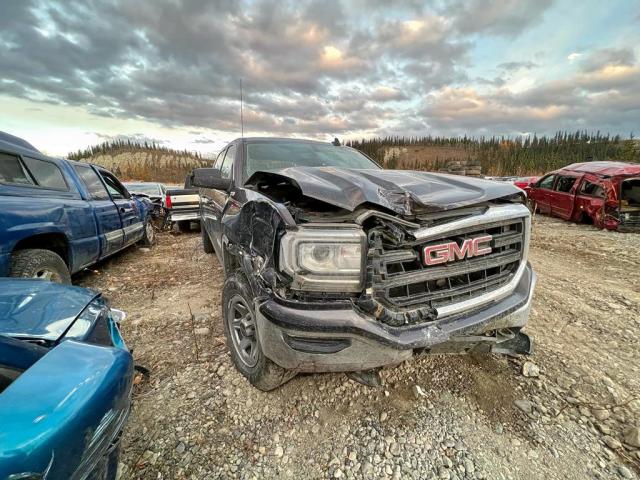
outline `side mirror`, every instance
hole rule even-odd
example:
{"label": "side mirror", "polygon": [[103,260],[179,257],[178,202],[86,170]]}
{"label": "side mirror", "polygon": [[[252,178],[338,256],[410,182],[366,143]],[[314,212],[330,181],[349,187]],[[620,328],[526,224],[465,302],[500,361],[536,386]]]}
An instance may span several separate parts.
{"label": "side mirror", "polygon": [[117,309],[111,308],[111,318],[118,324],[122,322],[126,319],[126,313],[122,311]]}
{"label": "side mirror", "polygon": [[231,185],[231,179],[221,177],[221,172],[219,169],[211,168],[199,168],[193,170],[191,174],[191,185],[195,187],[224,190],[228,190]]}

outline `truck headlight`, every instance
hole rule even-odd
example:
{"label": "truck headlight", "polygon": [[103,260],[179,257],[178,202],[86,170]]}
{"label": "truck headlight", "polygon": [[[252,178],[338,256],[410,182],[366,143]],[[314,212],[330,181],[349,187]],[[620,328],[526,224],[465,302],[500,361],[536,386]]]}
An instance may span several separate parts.
{"label": "truck headlight", "polygon": [[356,292],[361,290],[363,286],[363,271],[366,248],[366,236],[361,229],[353,227],[337,227],[333,229],[306,226],[294,231],[288,232],[281,238],[280,259],[280,268],[293,277],[292,288],[300,290],[328,292]]}

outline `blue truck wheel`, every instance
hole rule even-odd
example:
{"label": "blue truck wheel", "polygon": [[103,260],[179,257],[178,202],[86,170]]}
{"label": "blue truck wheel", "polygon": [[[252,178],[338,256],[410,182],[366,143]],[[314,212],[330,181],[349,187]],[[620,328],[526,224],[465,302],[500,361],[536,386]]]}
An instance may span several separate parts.
{"label": "blue truck wheel", "polygon": [[10,276],[15,277],[34,278],[51,281],[64,284],[71,284],[71,279],[69,270],[63,259],[53,251],[44,249],[24,249],[13,253],[11,261],[11,267]]}

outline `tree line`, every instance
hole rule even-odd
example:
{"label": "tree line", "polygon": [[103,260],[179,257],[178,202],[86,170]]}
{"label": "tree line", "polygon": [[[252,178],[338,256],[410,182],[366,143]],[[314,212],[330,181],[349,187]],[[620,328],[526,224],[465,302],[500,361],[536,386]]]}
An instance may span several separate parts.
{"label": "tree line", "polygon": [[142,142],[132,141],[129,139],[116,139],[73,152],[69,153],[66,157],[72,160],[79,160],[94,157],[98,155],[105,155],[142,150],[164,154],[194,158],[200,160],[203,156],[198,152],[194,152],[186,150],[175,150],[158,144],[154,141],[150,142],[146,141]]}
{"label": "tree line", "polygon": [[[572,163],[602,160],[613,160],[639,163],[640,159],[640,143],[631,135],[626,140],[617,135],[580,131],[572,132],[560,131],[552,136],[527,135],[513,138],[505,137],[454,137],[434,136],[412,137],[394,136],[348,141],[346,144],[365,153],[388,168],[406,168],[420,170],[433,170],[452,161],[461,159],[480,163],[483,174],[494,175],[517,175],[540,174],[557,169]],[[395,154],[391,156],[384,154],[392,147],[411,147],[413,146],[434,149],[435,161],[426,161],[411,157],[412,148],[401,158]]]}

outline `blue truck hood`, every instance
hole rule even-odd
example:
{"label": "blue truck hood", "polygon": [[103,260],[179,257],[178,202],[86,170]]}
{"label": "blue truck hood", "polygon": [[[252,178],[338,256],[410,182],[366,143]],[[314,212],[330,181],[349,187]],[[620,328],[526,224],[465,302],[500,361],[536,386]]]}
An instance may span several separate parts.
{"label": "blue truck hood", "polygon": [[40,280],[0,278],[0,334],[16,337],[27,337],[55,341],[64,333],[82,311],[99,294],[83,288],[68,286]]}

